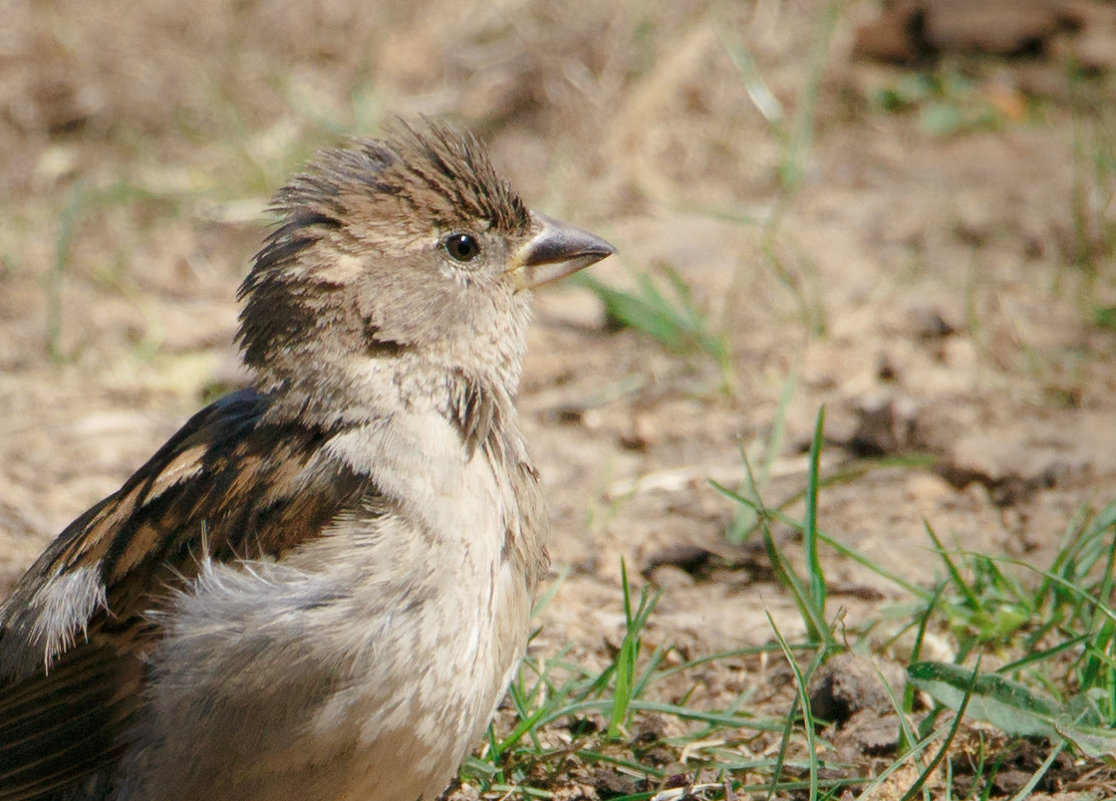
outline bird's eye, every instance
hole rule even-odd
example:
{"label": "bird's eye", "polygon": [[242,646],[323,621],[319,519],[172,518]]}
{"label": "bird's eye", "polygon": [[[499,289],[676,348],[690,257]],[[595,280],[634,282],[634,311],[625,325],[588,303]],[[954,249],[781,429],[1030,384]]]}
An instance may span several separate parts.
{"label": "bird's eye", "polygon": [[475,238],[469,234],[461,233],[455,233],[446,238],[443,244],[447,252],[455,261],[466,262],[473,260],[479,254],[480,248]]}

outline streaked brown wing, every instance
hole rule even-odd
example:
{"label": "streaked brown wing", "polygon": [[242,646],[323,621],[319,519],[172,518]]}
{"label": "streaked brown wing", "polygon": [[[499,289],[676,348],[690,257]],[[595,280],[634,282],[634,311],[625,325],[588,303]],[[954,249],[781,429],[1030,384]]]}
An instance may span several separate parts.
{"label": "streaked brown wing", "polygon": [[[1,801],[51,798],[51,791],[87,777],[91,782],[120,756],[121,738],[141,701],[144,656],[160,635],[148,612],[159,609],[173,589],[196,574],[202,556],[224,561],[275,557],[319,535],[331,520],[375,490],[368,479],[326,453],[322,446],[337,432],[266,421],[267,398],[249,390],[226,397],[198,413],[114,494],[71,523],[31,568],[0,612],[0,797]],[[92,609],[88,619],[72,620],[64,637],[46,638],[34,626],[45,622],[18,610],[45,609],[41,599],[56,587],[55,578],[84,569],[94,572],[104,590],[104,605]]]}
{"label": "streaked brown wing", "polygon": [[344,502],[367,483],[342,463],[321,453],[321,445],[338,432],[262,420],[269,400],[248,389],[222,399],[196,415],[116,493],[66,530],[53,548],[53,561],[67,569],[88,565],[98,565],[109,590],[144,567],[172,563],[191,573],[190,566],[204,551],[219,560],[276,556],[316,535]]}
{"label": "streaked brown wing", "polygon": [[0,798],[4,801],[26,801],[55,798],[79,782],[107,791],[112,778],[112,766],[122,752],[121,734],[141,702],[143,664],[138,655],[119,655],[111,648],[86,644],[62,656],[50,674],[40,674],[3,687],[0,697]]}

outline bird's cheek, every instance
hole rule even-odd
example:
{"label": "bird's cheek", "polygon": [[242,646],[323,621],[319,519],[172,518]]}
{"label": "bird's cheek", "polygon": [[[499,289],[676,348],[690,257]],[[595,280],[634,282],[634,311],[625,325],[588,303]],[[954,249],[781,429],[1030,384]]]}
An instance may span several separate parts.
{"label": "bird's cheek", "polygon": [[432,281],[423,286],[406,282],[385,282],[362,295],[361,312],[374,338],[380,341],[391,341],[401,345],[421,345],[444,337],[455,328],[462,315],[459,294],[449,290],[438,281]]}

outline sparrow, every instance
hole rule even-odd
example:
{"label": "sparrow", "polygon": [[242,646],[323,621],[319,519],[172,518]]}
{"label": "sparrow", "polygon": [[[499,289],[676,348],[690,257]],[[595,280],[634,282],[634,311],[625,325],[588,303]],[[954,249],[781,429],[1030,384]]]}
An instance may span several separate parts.
{"label": "sparrow", "polygon": [[278,220],[243,283],[237,340],[253,383],[199,411],[118,490],[69,524],[26,573],[0,609],[0,801],[169,801],[173,799],[434,801],[495,712],[525,648],[533,593],[547,565],[545,503],[518,425],[515,404],[533,290],[616,252],[607,241],[529,209],[494,168],[477,138],[446,125],[426,121],[321,153],[273,199]]}

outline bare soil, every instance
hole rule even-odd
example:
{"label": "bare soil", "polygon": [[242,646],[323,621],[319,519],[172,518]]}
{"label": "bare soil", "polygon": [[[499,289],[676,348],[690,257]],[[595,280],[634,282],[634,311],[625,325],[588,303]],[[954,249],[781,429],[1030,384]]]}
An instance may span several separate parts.
{"label": "bare soil", "polygon": [[[374,134],[390,114],[448,117],[475,128],[531,204],[609,237],[621,254],[592,270],[603,281],[631,288],[636,272],[675,270],[731,350],[730,387],[712,357],[670,352],[639,331],[610,327],[599,299],[584,287],[559,286],[539,294],[520,406],[553,507],[553,565],[572,569],[544,613],[534,650],[547,654],[570,642],[584,659],[602,659],[621,636],[620,559],[634,579],[666,588],[646,638],[703,653],[768,642],[768,612],[791,640],[802,622],[759,551],[724,541],[738,508],[707,482],[739,487],[746,476],[741,451],[760,464],[787,385],[794,387],[765,500],[782,503],[804,487],[808,446],[819,406],[827,409],[824,472],[862,465],[861,477],[824,488],[819,517],[826,532],[921,585],[941,578],[926,523],[948,544],[1046,565],[1079,510],[1104,505],[1116,491],[1116,333],[1094,322],[1094,309],[1116,305],[1114,187],[1097,154],[1112,156],[1114,75],[1101,71],[1075,79],[1057,48],[1021,59],[955,55],[914,69],[853,58],[856,30],[876,12],[872,2],[839,3],[829,31],[823,2],[551,4],[522,0],[469,9],[451,2],[363,4],[342,0],[311,4],[51,2],[6,3],[0,46],[0,590],[6,591],[48,541],[85,508],[112,491],[208,397],[243,380],[235,365],[235,290],[266,227],[265,199],[312,150],[351,133]],[[863,568],[827,552],[832,609],[850,629],[875,621],[904,593]],[[943,70],[967,80],[934,100],[974,119],[945,132],[929,129],[924,105],[889,111],[875,99],[911,77]],[[797,155],[785,143],[799,113],[812,135]],[[781,107],[782,121],[760,112],[763,90]],[[788,162],[802,170],[792,192],[779,171]],[[777,528],[776,537],[794,553],[794,532]],[[746,50],[755,71],[739,68]]]}

